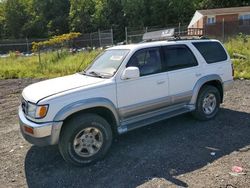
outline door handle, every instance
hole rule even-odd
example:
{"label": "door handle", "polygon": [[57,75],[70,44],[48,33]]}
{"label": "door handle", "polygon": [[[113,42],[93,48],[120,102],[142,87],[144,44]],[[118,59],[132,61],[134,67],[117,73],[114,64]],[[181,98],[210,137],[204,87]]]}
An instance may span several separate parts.
{"label": "door handle", "polygon": [[163,84],[167,81],[164,80],[161,80],[157,81],[157,83],[158,85]]}

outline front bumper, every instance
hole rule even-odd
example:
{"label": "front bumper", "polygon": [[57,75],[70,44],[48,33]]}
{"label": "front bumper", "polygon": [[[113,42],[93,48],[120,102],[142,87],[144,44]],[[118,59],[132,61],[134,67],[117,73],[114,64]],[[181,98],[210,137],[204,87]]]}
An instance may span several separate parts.
{"label": "front bumper", "polygon": [[[31,121],[27,119],[20,106],[19,108],[19,121],[21,132],[23,136],[26,140],[32,144],[39,146],[54,145],[58,143],[60,132],[63,122],[56,122],[40,123],[36,123]],[[33,131],[32,132],[32,133],[26,131],[27,128]]]}

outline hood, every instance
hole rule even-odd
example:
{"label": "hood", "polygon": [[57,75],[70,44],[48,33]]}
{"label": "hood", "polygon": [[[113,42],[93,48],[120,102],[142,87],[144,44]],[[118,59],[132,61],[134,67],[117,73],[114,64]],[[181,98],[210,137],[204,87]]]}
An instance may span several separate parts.
{"label": "hood", "polygon": [[99,83],[103,81],[105,79],[93,77],[81,75],[82,74],[73,74],[75,75],[71,75],[57,78],[44,81],[33,84],[27,87],[23,90],[22,94],[25,100],[35,103],[36,103],[40,100],[53,95],[66,91],[74,89],[81,87],[87,86]]}

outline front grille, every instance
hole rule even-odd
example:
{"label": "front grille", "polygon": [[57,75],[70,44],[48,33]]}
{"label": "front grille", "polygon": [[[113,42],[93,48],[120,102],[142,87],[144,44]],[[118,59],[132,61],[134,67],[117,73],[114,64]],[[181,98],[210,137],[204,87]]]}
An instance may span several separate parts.
{"label": "front grille", "polygon": [[28,111],[28,105],[27,101],[22,98],[21,100],[21,104],[22,110],[24,113],[25,114],[27,115]]}

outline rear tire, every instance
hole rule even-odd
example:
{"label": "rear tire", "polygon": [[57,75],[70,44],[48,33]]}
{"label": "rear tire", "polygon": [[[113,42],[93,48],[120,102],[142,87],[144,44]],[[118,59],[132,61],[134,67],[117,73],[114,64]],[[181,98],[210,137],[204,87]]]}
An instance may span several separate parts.
{"label": "rear tire", "polygon": [[207,86],[203,86],[200,91],[196,102],[196,108],[194,112],[192,112],[192,114],[196,119],[204,121],[210,120],[216,116],[219,110],[220,104],[221,99],[219,91],[216,87],[208,85]]}
{"label": "rear tire", "polygon": [[77,166],[82,166],[93,163],[103,158],[107,152],[111,145],[112,141],[112,132],[111,127],[107,121],[103,118],[97,115],[93,114],[83,114],[85,115],[80,115],[73,118],[67,121],[62,130],[59,140],[59,149],[61,154],[65,161]]}

